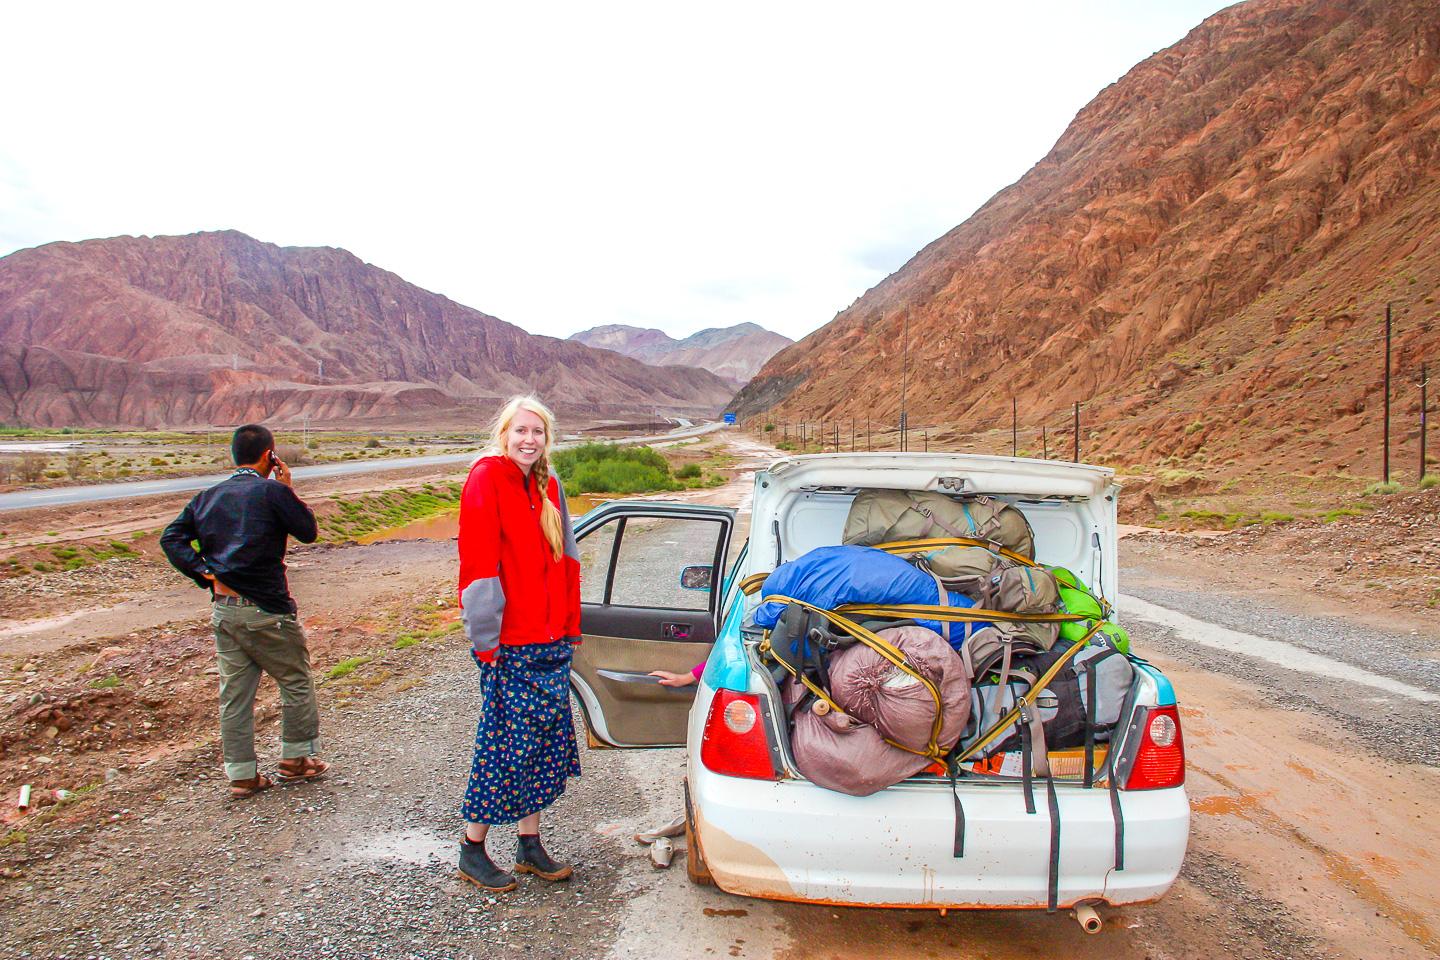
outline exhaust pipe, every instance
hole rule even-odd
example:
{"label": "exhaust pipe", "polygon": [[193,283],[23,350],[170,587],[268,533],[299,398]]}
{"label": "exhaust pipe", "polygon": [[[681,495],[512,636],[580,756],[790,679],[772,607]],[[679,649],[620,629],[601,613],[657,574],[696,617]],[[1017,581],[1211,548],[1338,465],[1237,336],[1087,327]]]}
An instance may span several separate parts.
{"label": "exhaust pipe", "polygon": [[1103,926],[1103,921],[1095,907],[1089,904],[1084,904],[1074,907],[1073,916],[1087,934],[1098,934]]}

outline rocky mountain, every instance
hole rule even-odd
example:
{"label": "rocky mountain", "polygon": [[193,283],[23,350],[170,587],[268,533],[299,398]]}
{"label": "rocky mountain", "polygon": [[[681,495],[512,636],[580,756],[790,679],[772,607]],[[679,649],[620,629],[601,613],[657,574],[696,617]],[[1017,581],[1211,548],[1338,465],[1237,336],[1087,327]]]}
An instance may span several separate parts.
{"label": "rocky mountain", "polygon": [[905,382],[910,421],[969,435],[998,428],[1009,451],[1012,395],[1018,404],[1022,448],[1040,449],[1040,427],[1069,452],[1072,404],[1082,402],[1084,453],[1106,463],[1187,462],[1225,466],[1264,459],[1308,472],[1378,473],[1385,306],[1393,301],[1397,456],[1415,453],[1419,365],[1440,366],[1440,24],[1434,0],[1250,0],[1213,15],[1176,44],[1139,64],[1080,111],[1049,153],[1024,175],[817,331],[773,357],[731,405],[748,417],[897,419]]}
{"label": "rocky mountain", "polygon": [[473,425],[491,416],[499,398],[532,389],[572,419],[624,418],[661,412],[712,417],[733,393],[733,386],[705,370],[651,367],[633,359],[565,340],[539,336],[423,289],[336,248],[281,248],[232,231],[173,237],[121,238],[50,244],[0,258],[0,422],[34,425],[165,427],[231,424],[255,420],[294,422],[308,416],[321,425],[361,420],[420,425]]}
{"label": "rocky mountain", "polygon": [[620,324],[598,326],[573,335],[569,339],[594,347],[612,350],[654,365],[682,365],[709,370],[741,387],[750,380],[770,357],[793,342],[787,337],[767,330],[753,323],[748,322],[728,327],[705,329],[678,341],[659,329],[634,327]]}

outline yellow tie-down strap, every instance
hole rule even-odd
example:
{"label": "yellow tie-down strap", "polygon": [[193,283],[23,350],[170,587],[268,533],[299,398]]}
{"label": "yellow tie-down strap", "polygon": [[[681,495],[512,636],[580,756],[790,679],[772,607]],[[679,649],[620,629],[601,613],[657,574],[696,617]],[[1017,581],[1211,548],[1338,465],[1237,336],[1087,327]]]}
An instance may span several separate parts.
{"label": "yellow tie-down strap", "polygon": [[[919,618],[959,622],[994,619],[996,615],[1015,622],[1065,622],[1088,621],[1087,617],[1069,614],[1019,615],[1000,612],[921,605],[845,605],[833,611],[781,595],[767,595],[761,602],[795,603],[812,612],[822,615],[830,622],[877,651],[889,662],[924,685],[936,703],[936,714],[926,752],[922,753],[886,739],[887,743],[934,760],[944,761],[943,753],[937,748],[943,722],[942,701],[938,688],[910,664],[901,650],[845,615],[860,614],[875,617]],[[996,724],[959,756],[955,762],[963,762],[989,746],[1029,708],[1065,666],[1095,635],[1106,621],[1094,621],[1083,637],[1071,645]],[[823,700],[834,710],[844,712],[825,691],[800,674],[790,669],[783,659],[775,659],[814,695]],[[770,651],[769,634],[767,630],[759,648],[763,652]]]}
{"label": "yellow tie-down strap", "polygon": [[[886,738],[881,737],[892,746],[929,759],[943,762],[945,752],[940,749],[938,743],[943,728],[943,701],[938,687],[908,661],[903,651],[866,628],[837,612],[824,609],[803,601],[781,595],[768,595],[762,602],[775,602],[787,605],[796,604],[811,612],[822,616],[830,622],[874,650],[898,669],[920,682],[931,696],[935,706],[935,713],[925,751],[918,751]],[[830,697],[828,692],[812,682],[801,672],[793,671],[783,658],[775,657],[777,661],[809,691],[839,713],[846,712]],[[770,652],[770,633],[767,629],[759,646],[762,652]]]}

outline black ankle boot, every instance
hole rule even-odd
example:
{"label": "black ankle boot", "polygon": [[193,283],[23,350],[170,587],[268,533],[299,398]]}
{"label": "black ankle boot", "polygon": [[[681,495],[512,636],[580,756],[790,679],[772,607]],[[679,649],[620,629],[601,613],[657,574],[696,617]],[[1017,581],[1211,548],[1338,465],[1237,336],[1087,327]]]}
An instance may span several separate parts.
{"label": "black ankle boot", "polygon": [[489,892],[506,892],[516,889],[517,883],[513,875],[498,868],[488,856],[483,842],[477,843],[463,839],[460,848],[459,867],[460,877]]}
{"label": "black ankle boot", "polygon": [[573,874],[571,865],[554,861],[543,848],[538,835],[522,835],[519,838],[515,867],[515,873],[529,873],[550,881],[565,881]]}

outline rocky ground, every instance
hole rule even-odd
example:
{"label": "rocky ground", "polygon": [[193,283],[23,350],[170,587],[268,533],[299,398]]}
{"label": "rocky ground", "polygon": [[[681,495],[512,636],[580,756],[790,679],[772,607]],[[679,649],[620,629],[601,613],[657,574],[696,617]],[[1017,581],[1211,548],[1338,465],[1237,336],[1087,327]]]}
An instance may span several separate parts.
{"label": "rocky ground", "polygon": [[[751,901],[686,883],[681,867],[656,872],[629,833],[670,819],[678,809],[679,757],[675,751],[583,752],[584,771],[546,820],[550,845],[578,864],[574,882],[554,887],[529,878],[513,896],[487,897],[454,879],[455,809],[475,723],[473,669],[454,631],[452,543],[413,540],[300,551],[292,575],[320,676],[326,755],[337,767],[327,782],[279,788],[243,804],[224,800],[212,716],[215,679],[202,594],[143,561],[115,562],[129,579],[98,579],[105,590],[44,604],[41,618],[7,618],[0,636],[0,789],[8,807],[0,856],[0,957],[210,957],[719,956],[860,956],[1291,957],[1416,957],[1440,953],[1440,876],[1426,854],[1440,837],[1425,815],[1440,763],[1431,696],[1440,699],[1440,632],[1420,590],[1348,589],[1347,556],[1369,571],[1434,546],[1434,510],[1395,501],[1396,511],[1322,525],[1296,540],[1294,527],[1205,539],[1144,533],[1122,541],[1123,614],[1139,649],[1167,671],[1182,697],[1193,813],[1191,847],[1181,879],[1161,903],[1109,911],[1104,932],[1086,938],[1073,923],[1039,914],[872,911]],[[1232,634],[1261,638],[1338,664],[1323,675],[1295,671],[1285,660],[1232,655],[1216,644]],[[742,480],[686,496],[745,506],[745,472],[767,452],[739,439],[731,468]],[[261,742],[276,737],[274,688],[262,691]],[[11,800],[26,781],[44,806],[20,819]],[[506,853],[513,834],[496,830],[496,849]]]}

